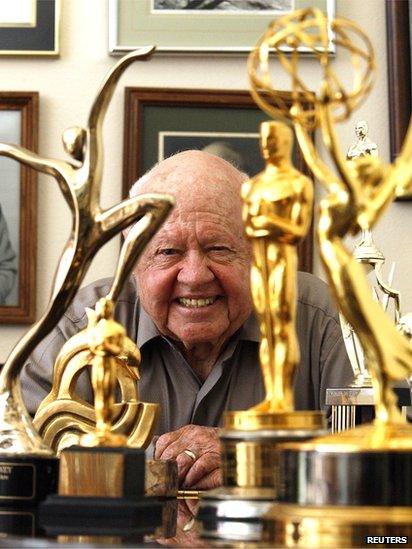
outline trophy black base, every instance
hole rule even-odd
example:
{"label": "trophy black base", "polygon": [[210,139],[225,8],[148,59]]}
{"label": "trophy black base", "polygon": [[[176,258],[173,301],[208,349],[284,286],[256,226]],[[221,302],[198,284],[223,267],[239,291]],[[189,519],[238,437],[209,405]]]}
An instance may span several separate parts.
{"label": "trophy black base", "polygon": [[0,457],[0,508],[5,507],[31,507],[43,500],[50,494],[56,493],[58,480],[59,466],[59,460],[55,457],[42,457],[26,455],[22,456],[18,455]]}
{"label": "trophy black base", "polygon": [[37,507],[19,507],[15,508],[9,507],[2,507],[0,510],[0,539],[6,538],[10,536],[29,537],[40,537],[45,535],[45,531],[39,524]]}
{"label": "trophy black base", "polygon": [[153,533],[162,523],[162,503],[158,498],[150,497],[135,498],[131,500],[123,498],[101,497],[76,497],[53,495],[40,505],[39,512],[39,521],[48,536],[113,536],[125,539],[141,540],[144,535]]}

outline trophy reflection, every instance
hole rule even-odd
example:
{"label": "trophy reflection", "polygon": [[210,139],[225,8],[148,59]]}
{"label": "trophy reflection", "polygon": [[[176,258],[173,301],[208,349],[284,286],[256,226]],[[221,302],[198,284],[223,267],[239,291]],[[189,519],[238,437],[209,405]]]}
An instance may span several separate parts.
{"label": "trophy reflection", "polygon": [[[304,157],[314,174],[325,187],[327,195],[321,201],[317,233],[321,258],[333,294],[341,312],[353,328],[362,346],[371,375],[375,401],[375,419],[373,423],[299,444],[284,444],[280,454],[281,470],[288,480],[283,496],[284,504],[272,508],[265,520],[265,535],[273,542],[290,547],[320,546],[325,547],[363,546],[365,536],[378,534],[411,536],[412,507],[412,428],[400,414],[392,387],[393,382],[409,376],[412,371],[412,347],[373,297],[363,268],[346,247],[344,237],[371,229],[395,197],[407,194],[412,186],[412,130],[410,126],[400,155],[392,166],[369,154],[348,162],[341,152],[335,129],[335,122],[346,119],[365,97],[373,82],[374,53],[369,39],[357,26],[347,20],[336,19],[331,22],[316,8],[298,11],[274,21],[251,55],[253,95],[264,110],[272,116],[282,114],[292,120]],[[343,55],[348,52],[355,70],[353,90],[346,91],[333,70],[327,51],[330,28]],[[269,57],[272,50],[291,78],[294,103],[289,111],[282,107],[281,94],[275,90],[270,78]],[[301,46],[312,52],[317,59],[323,75],[318,93],[309,92],[297,73]],[[321,129],[322,137],[334,166],[336,173],[319,157],[309,131],[317,126]],[[310,102],[312,108],[305,112],[300,102],[302,98]],[[287,44],[292,58],[287,59],[282,48]]]}

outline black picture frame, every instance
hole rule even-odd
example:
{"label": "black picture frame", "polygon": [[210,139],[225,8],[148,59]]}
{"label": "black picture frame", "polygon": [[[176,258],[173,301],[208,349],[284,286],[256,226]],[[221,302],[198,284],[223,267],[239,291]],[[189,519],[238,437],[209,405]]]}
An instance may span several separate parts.
{"label": "black picture frame", "polygon": [[[261,121],[267,120],[267,116],[258,108],[247,91],[140,88],[128,87],[125,91],[124,163],[123,164],[123,196],[127,197],[130,186],[159,160],[159,135],[163,132],[183,132],[194,137],[190,145],[170,152],[190,148],[204,148],[199,140],[205,133],[215,135],[221,133],[240,139],[239,134],[254,135],[255,145],[254,158],[259,157],[260,165],[255,165],[256,172],[264,167],[258,148],[259,128]],[[299,249],[299,269],[312,272],[313,266],[313,225]],[[299,170],[312,177],[305,163],[299,147],[294,148],[294,163]],[[240,167],[252,175],[254,161]],[[285,92],[285,100],[291,100],[291,95]]]}
{"label": "black picture frame", "polygon": [[0,55],[7,56],[55,56],[59,55],[59,28],[60,0],[34,0],[35,8],[35,17],[32,25],[9,24],[11,26],[0,26]]}

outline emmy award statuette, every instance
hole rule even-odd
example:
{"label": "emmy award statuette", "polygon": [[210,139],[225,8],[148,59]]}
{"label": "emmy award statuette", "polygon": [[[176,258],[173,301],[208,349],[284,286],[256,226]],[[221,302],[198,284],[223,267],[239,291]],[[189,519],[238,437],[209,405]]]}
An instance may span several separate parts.
{"label": "emmy award statuette", "polygon": [[243,184],[241,193],[244,202],[243,213],[246,235],[251,241],[253,249],[253,262],[251,270],[251,291],[256,314],[259,320],[261,337],[259,355],[266,396],[263,402],[246,411],[226,412],[221,436],[223,487],[203,494],[198,517],[202,524],[202,536],[209,539],[215,538],[233,541],[260,541],[262,532],[262,515],[280,495],[283,481],[279,474],[278,459],[278,445],[287,441],[302,441],[325,433],[323,412],[313,411],[295,411],[293,399],[293,379],[296,365],[299,361],[299,350],[295,327],[296,309],[297,245],[306,235],[312,219],[313,188],[311,180],[294,168],[291,162],[291,153],[293,140],[292,131],[285,123],[270,120],[261,125],[261,149],[266,166],[263,171]]}

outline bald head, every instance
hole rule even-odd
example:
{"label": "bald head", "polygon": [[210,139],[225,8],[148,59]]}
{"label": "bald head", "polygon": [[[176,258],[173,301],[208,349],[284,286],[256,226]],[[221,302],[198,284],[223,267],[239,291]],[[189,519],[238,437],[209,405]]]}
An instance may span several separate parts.
{"label": "bald head", "polygon": [[242,203],[240,197],[240,188],[247,175],[236,169],[233,165],[221,158],[202,151],[192,150],[179,153],[162,161],[149,171],[133,185],[130,191],[130,196],[151,192],[166,192],[176,196],[176,209],[181,211],[194,209],[195,203],[203,202],[228,209],[227,213],[236,217],[240,215]]}

